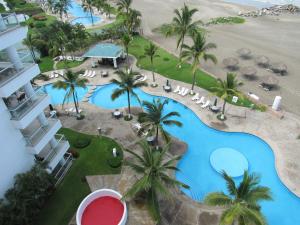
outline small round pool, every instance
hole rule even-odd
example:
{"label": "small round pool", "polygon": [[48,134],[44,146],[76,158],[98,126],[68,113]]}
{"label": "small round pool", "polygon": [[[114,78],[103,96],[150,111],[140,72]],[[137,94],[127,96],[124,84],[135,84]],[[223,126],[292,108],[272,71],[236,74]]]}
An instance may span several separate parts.
{"label": "small round pool", "polygon": [[76,221],[77,225],[125,225],[127,220],[127,210],[126,203],[120,200],[122,197],[119,193],[113,190],[109,189],[100,189],[90,194],[83,200],[78,208],[76,216]]}

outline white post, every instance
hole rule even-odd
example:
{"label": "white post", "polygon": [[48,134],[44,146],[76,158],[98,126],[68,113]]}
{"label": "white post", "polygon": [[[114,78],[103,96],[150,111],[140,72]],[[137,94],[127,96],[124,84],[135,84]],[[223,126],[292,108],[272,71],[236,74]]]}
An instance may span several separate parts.
{"label": "white post", "polygon": [[30,97],[35,98],[31,96],[34,96],[35,94],[34,90],[30,82],[28,82],[28,83],[24,85],[25,93],[27,97]]}
{"label": "white post", "polygon": [[276,96],[273,103],[272,108],[273,110],[278,111],[279,111],[280,107],[280,105],[282,97],[280,96]]}
{"label": "white post", "polygon": [[13,46],[11,46],[7,48],[6,47],[6,51],[11,62],[14,65],[15,69],[19,71],[20,70],[23,68],[23,64],[19,56],[15,47]]}
{"label": "white post", "polygon": [[43,126],[47,126],[48,125],[48,121],[44,113],[41,113],[38,117],[38,119],[41,125]]}
{"label": "white post", "polygon": [[117,62],[116,58],[113,58],[114,69],[115,68],[117,68]]}
{"label": "white post", "polygon": [[56,148],[56,147],[58,143],[55,137],[54,137],[50,140],[50,144],[52,148]]}

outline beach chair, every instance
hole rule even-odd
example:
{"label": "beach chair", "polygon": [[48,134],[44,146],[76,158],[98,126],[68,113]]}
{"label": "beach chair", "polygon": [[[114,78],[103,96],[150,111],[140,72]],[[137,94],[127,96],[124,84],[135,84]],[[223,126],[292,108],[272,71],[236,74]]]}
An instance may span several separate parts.
{"label": "beach chair", "polygon": [[138,132],[142,129],[142,127],[140,123],[134,123],[133,125],[132,123],[132,128]]}
{"label": "beach chair", "polygon": [[196,104],[204,104],[205,97],[203,96],[198,100],[197,99]]}
{"label": "beach chair", "polygon": [[189,90],[190,89],[186,88],[185,89],[181,94],[181,96],[186,96],[188,94]]}
{"label": "beach chair", "polygon": [[210,100],[208,100],[200,107],[204,109],[205,108],[209,106],[210,104]]}
{"label": "beach chair", "polygon": [[93,72],[94,71],[89,70],[87,76],[87,77],[91,77],[91,76]]}
{"label": "beach chair", "polygon": [[49,76],[50,79],[54,78],[55,76],[54,72],[51,72],[51,74]]}
{"label": "beach chair", "polygon": [[85,70],[85,73],[81,76],[86,77],[89,71],[87,70]]}
{"label": "beach chair", "polygon": [[95,77],[96,73],[97,72],[93,71],[92,72],[90,76],[91,78]]}
{"label": "beach chair", "polygon": [[186,88],[184,87],[182,87],[178,93],[180,95],[184,92]]}
{"label": "beach chair", "polygon": [[60,77],[59,76],[56,72],[54,76],[56,77],[54,78],[56,78]]}
{"label": "beach chair", "polygon": [[192,101],[196,101],[200,99],[199,97],[199,93],[197,93],[192,97]]}
{"label": "beach chair", "polygon": [[179,92],[181,87],[178,85],[177,86],[173,92],[176,93],[178,93]]}

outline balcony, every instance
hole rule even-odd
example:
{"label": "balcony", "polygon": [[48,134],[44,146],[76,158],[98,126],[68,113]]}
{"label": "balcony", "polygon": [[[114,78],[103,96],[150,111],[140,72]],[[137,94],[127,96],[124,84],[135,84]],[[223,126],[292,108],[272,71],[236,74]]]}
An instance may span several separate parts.
{"label": "balcony", "polygon": [[48,168],[52,171],[57,165],[60,162],[64,155],[66,153],[70,146],[68,142],[65,138],[64,135],[58,134],[54,136],[57,142],[55,147],[54,148],[48,143],[41,152],[37,155],[37,159],[42,162],[47,164]]}
{"label": "balcony", "polygon": [[32,124],[25,129],[21,130],[27,144],[27,146],[28,150],[34,154],[39,154],[45,147],[49,142],[55,135],[62,126],[60,121],[58,119],[52,118],[48,118],[48,124],[43,126],[40,125],[37,121],[32,123]]}
{"label": "balcony", "polygon": [[23,86],[31,80],[40,73],[39,67],[38,66],[34,61],[30,52],[26,51],[18,52],[20,60],[22,64],[22,68],[18,69],[15,68],[14,64],[10,62],[4,51],[0,51],[0,97],[5,97],[5,98],[9,96],[21,87]]}
{"label": "balcony", "polygon": [[46,94],[44,92],[42,88],[43,87],[41,87],[36,90],[35,91],[34,95],[28,97],[24,95],[22,99],[19,98],[21,97],[12,96],[9,98],[5,100],[6,104],[11,115],[11,119],[15,126],[16,127],[20,129],[24,129],[26,127],[49,105],[50,101],[50,97]]}
{"label": "balcony", "polygon": [[19,42],[25,38],[27,34],[27,27],[25,27],[21,26],[16,16],[16,14],[12,13],[10,14],[1,14],[0,19],[0,50],[6,48]]}
{"label": "balcony", "polygon": [[71,154],[70,153],[66,153],[64,156],[64,163],[59,163],[52,172],[52,174],[54,177],[56,181],[55,185],[58,185],[62,180],[70,168],[72,164],[73,158]]}

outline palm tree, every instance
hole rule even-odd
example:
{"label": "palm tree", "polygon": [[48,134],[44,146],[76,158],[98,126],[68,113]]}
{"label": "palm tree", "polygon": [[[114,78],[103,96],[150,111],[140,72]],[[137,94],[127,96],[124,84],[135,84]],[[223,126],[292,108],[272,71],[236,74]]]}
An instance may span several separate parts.
{"label": "palm tree", "polygon": [[94,13],[93,8],[93,4],[94,4],[93,0],[83,0],[83,4],[82,5],[83,9],[85,12],[89,12],[90,14],[91,19],[92,23],[93,26],[94,24],[94,22],[93,11]]}
{"label": "palm tree", "polygon": [[114,9],[110,4],[105,2],[102,7],[102,10],[105,12],[109,19],[111,18],[111,13],[112,13]]}
{"label": "palm tree", "polygon": [[218,84],[216,87],[212,87],[211,90],[224,101],[222,111],[223,118],[224,118],[225,112],[226,101],[229,96],[234,96],[232,95],[240,96],[240,94],[238,90],[237,89],[241,82],[239,82],[236,78],[236,74],[232,73],[227,73],[227,75],[226,80],[221,80],[220,78],[217,80]]}
{"label": "palm tree", "polygon": [[119,0],[117,3],[118,9],[120,12],[124,12],[125,10],[125,14],[128,14],[129,12],[130,7],[132,3],[132,0]]}
{"label": "palm tree", "polygon": [[207,53],[207,51],[211,49],[216,48],[216,45],[213,43],[206,43],[206,39],[205,35],[201,32],[196,32],[192,37],[193,41],[193,45],[189,46],[185,44],[181,45],[183,50],[181,54],[181,58],[184,60],[193,60],[192,65],[193,83],[192,81],[191,93],[193,93],[194,86],[195,84],[196,74],[197,70],[200,65],[200,60],[204,58],[205,61],[210,60],[215,63],[217,63],[217,58],[212,54]]}
{"label": "palm tree", "polygon": [[34,51],[35,47],[33,46],[35,46],[35,42],[36,40],[34,36],[33,37],[32,33],[29,33],[28,31],[27,36],[23,41],[23,45],[24,43],[30,50],[32,56],[35,62],[36,62],[36,56]]}
{"label": "palm tree", "polygon": [[66,90],[66,93],[63,100],[63,106],[67,100],[68,102],[69,100],[72,96],[76,112],[78,118],[79,116],[79,104],[76,87],[86,88],[86,84],[88,83],[88,80],[84,78],[80,78],[78,73],[73,73],[72,71],[68,70],[65,75],[60,75],[63,79],[64,80],[59,80],[54,83],[53,86],[53,87],[58,89],[62,89]]}
{"label": "palm tree", "polygon": [[180,10],[180,12],[177,8],[174,12],[175,16],[171,25],[172,28],[168,34],[167,32],[167,36],[175,34],[176,35],[178,35],[177,46],[177,50],[180,45],[180,50],[179,54],[181,57],[182,47],[183,46],[185,39],[186,35],[191,34],[192,34],[198,30],[198,26],[203,23],[199,20],[194,22],[192,20],[193,15],[199,10],[195,9],[189,9],[189,8],[185,3],[184,5]]}
{"label": "palm tree", "polygon": [[129,8],[129,10],[127,14],[125,14],[124,24],[127,31],[127,32],[131,34],[139,28],[141,24],[141,16],[142,16],[140,11],[133,9]]}
{"label": "palm tree", "polygon": [[129,33],[124,33],[120,40],[124,48],[125,48],[126,56],[127,67],[129,68],[129,47],[130,43],[132,40],[132,38]]}
{"label": "palm tree", "polygon": [[234,180],[223,171],[223,177],[226,182],[228,191],[228,195],[222,192],[217,192],[211,193],[205,198],[204,202],[209,205],[214,206],[223,206],[227,209],[222,213],[220,224],[223,225],[231,225],[236,223],[237,221],[239,225],[246,225],[250,224],[257,225],[266,225],[267,223],[265,219],[260,210],[259,202],[263,200],[272,200],[270,189],[266,187],[258,185],[260,181],[260,177],[255,174],[249,175],[246,170],[244,173],[242,182],[236,187]]}
{"label": "palm tree", "polygon": [[138,81],[135,76],[140,74],[129,69],[124,69],[126,70],[120,70],[115,72],[118,76],[120,80],[114,79],[110,81],[118,86],[113,92],[110,99],[114,100],[116,99],[125,93],[127,93],[128,109],[128,117],[130,120],[131,116],[131,110],[130,95],[132,95],[138,99],[138,95],[134,92],[134,88],[137,88],[149,85],[147,83],[143,81]]}
{"label": "palm tree", "polygon": [[72,4],[71,0],[60,0],[56,2],[54,6],[54,12],[59,14],[61,20],[62,20],[63,14],[68,15],[68,10],[71,6],[72,8]]}
{"label": "palm tree", "polygon": [[144,128],[148,129],[155,133],[155,139],[157,147],[158,147],[158,140],[159,130],[166,141],[168,143],[170,139],[169,136],[165,130],[164,130],[163,126],[171,126],[175,125],[181,127],[182,123],[172,118],[175,117],[180,117],[179,113],[174,111],[164,114],[164,107],[168,104],[168,100],[166,98],[162,103],[160,99],[156,99],[158,100],[153,100],[153,102],[143,101],[143,106],[145,110],[145,112],[140,113],[139,116],[139,120],[142,124]]}
{"label": "palm tree", "polygon": [[161,151],[157,151],[152,149],[147,143],[143,142],[139,142],[142,149],[142,153],[141,156],[133,151],[129,150],[124,150],[131,154],[135,159],[132,161],[126,161],[127,165],[129,165],[140,177],[125,194],[123,198],[131,198],[136,197],[141,195],[145,195],[145,199],[150,212],[156,222],[160,222],[160,212],[158,200],[162,198],[171,198],[172,194],[170,191],[170,188],[181,187],[186,188],[190,187],[182,183],[171,177],[169,172],[179,171],[174,165],[179,159],[180,161],[181,156],[177,156],[167,160],[165,159],[165,155],[169,148],[169,144],[163,147]]}
{"label": "palm tree", "polygon": [[158,47],[151,42],[150,42],[149,46],[145,46],[144,51],[144,55],[140,57],[142,58],[149,57],[152,69],[153,86],[156,86],[155,81],[154,64],[154,59],[155,57],[159,57],[158,53],[157,55]]}

